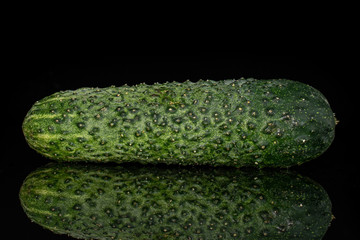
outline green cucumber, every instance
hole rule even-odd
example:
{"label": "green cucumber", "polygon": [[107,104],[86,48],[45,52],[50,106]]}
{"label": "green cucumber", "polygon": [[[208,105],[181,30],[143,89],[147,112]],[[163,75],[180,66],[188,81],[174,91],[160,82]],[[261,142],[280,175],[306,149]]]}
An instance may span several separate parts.
{"label": "green cucumber", "polygon": [[28,217],[34,222],[58,234],[65,234],[80,239],[125,240],[172,239],[176,240],[201,239],[205,240],[222,239],[233,239],[256,240],[265,239],[294,240],[321,239],[326,232],[332,219],[331,202],[326,192],[320,185],[309,179],[298,174],[287,171],[272,171],[268,170],[252,171],[234,168],[220,167],[216,168],[193,166],[175,166],[127,164],[111,166],[97,165],[81,165],[62,163],[52,163],[29,174],[22,186],[19,194],[22,206]]}
{"label": "green cucumber", "polygon": [[186,82],[182,83],[177,82],[151,85],[142,84],[131,86],[100,88],[84,88],[59,92],[45,98],[35,103],[26,116],[22,126],[26,140],[32,148],[49,158],[61,161],[114,162],[119,163],[123,162],[160,163],[186,165],[210,165],[274,167],[287,167],[311,160],[322,154],[332,143],[335,133],[335,118],[327,100],[319,91],[308,85],[294,81],[281,79],[271,80],[240,79],[236,80]]}

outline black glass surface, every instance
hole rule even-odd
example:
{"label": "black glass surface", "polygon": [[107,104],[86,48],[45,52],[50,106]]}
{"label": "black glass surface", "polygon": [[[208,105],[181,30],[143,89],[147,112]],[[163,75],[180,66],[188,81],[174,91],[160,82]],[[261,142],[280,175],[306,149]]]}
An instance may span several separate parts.
{"label": "black glass surface", "polygon": [[239,53],[206,52],[193,55],[161,55],[85,56],[64,56],[60,58],[44,56],[22,56],[13,68],[8,87],[1,88],[6,97],[2,103],[7,111],[2,117],[7,119],[3,125],[4,138],[2,147],[5,151],[1,158],[0,176],[2,229],[14,234],[25,234],[28,239],[73,239],[69,237],[56,235],[29,220],[22,209],[18,197],[20,187],[27,174],[51,161],[38,154],[28,146],[22,134],[21,125],[27,112],[35,101],[61,90],[76,89],[82,87],[95,87],[120,86],[125,84],[132,85],[144,82],[150,84],[157,82],[175,81],[182,82],[188,79],[194,81],[201,79],[210,79],[215,80],[245,78],[250,77],[261,79],[284,78],[299,81],[310,85],[321,91],[327,98],[340,123],[336,127],[335,140],[327,151],[316,159],[291,169],[318,182],[326,191],[331,199],[334,219],[323,239],[353,239],[358,236],[359,214],[359,199],[358,194],[360,181],[357,164],[360,158],[356,152],[358,148],[358,107],[359,101],[355,101],[358,96],[355,91],[358,87],[356,79],[347,75],[349,69],[354,67],[346,62],[342,55],[311,55],[251,55]]}

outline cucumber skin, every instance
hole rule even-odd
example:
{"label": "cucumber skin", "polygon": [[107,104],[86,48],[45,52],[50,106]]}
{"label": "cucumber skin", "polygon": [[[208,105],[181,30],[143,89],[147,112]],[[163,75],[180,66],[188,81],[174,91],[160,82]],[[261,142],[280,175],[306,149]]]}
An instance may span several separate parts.
{"label": "cucumber skin", "polygon": [[257,240],[262,239],[283,240],[292,239],[310,240],[322,239],[332,221],[331,202],[326,192],[320,185],[309,179],[298,174],[287,171],[250,171],[241,169],[227,168],[184,167],[176,166],[166,168],[161,165],[121,165],[113,166],[91,165],[74,165],[62,163],[52,163],[29,174],[22,186],[19,193],[21,204],[26,214],[32,221],[57,234],[66,234],[74,238],[107,240],[118,239],[126,240],[169,239],[232,239]]}
{"label": "cucumber skin", "polygon": [[207,81],[176,83],[178,82],[150,85],[142,84],[131,86],[100,88],[84,88],[73,91],[65,91],[54,94],[35,103],[26,116],[23,123],[24,136],[31,147],[46,157],[59,161],[114,162],[118,163],[125,162],[160,163],[186,165],[222,165],[239,167],[246,166],[271,167],[287,167],[304,163],[321,155],[331,144],[335,135],[335,118],[327,100],[319,91],[303,83],[284,79],[270,80],[240,79],[239,80]]}

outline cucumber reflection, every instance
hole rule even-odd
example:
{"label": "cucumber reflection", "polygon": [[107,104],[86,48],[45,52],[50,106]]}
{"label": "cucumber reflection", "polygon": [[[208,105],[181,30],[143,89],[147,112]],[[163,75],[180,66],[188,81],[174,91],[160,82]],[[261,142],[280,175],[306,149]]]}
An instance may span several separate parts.
{"label": "cucumber reflection", "polygon": [[330,224],[332,218],[330,198],[320,185],[308,178],[293,172],[284,171],[225,168],[161,166],[127,164],[115,166],[94,165],[90,164],[82,165],[51,163],[29,174],[20,190],[20,198],[23,209],[31,220],[47,229],[59,234],[67,234],[75,238],[112,239],[278,239],[321,239]]}

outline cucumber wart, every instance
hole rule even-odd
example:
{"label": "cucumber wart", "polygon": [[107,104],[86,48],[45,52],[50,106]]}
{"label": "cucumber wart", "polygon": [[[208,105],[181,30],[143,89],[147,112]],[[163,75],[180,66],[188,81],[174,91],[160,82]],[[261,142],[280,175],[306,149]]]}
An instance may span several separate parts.
{"label": "cucumber wart", "polygon": [[315,240],[323,237],[332,219],[330,199],[324,189],[318,184],[307,178],[288,171],[248,171],[234,168],[189,167],[154,165],[127,165],[104,166],[100,164],[81,165],[61,163],[52,163],[31,173],[24,182],[20,191],[20,198],[23,209],[32,221],[58,234],[65,234],[80,239],[123,240],[174,239],[178,240],[199,239],[205,240],[220,239],[236,239],[257,240],[261,239],[284,240]]}
{"label": "cucumber wart", "polygon": [[294,81],[282,79],[268,80],[240,79],[234,80],[186,82],[182,83],[177,82],[149,85],[143,84],[128,86],[101,88],[84,88],[59,92],[45,98],[35,103],[26,116],[23,125],[23,131],[27,141],[31,147],[48,158],[61,161],[114,162],[119,163],[123,162],[160,163],[184,165],[210,165],[274,167],[287,167],[303,163],[317,157],[329,147],[334,138],[335,130],[335,118],[327,100],[319,91],[308,85]]}

